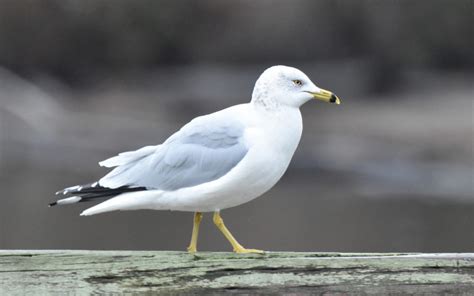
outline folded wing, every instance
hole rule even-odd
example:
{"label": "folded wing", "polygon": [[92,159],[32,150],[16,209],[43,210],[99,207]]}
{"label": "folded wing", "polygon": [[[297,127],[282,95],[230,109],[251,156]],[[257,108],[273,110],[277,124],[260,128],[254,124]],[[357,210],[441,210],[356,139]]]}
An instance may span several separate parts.
{"label": "folded wing", "polygon": [[211,116],[203,116],[195,119],[181,129],[161,145],[145,147],[136,151],[123,153],[99,163],[103,166],[116,167],[99,181],[100,186],[114,189],[125,186],[130,187],[144,187],[148,189],[156,189],[169,191],[197,185],[215,180],[226,174],[244,158],[248,150],[243,140],[244,126],[237,120],[231,121],[227,118],[222,118]]}

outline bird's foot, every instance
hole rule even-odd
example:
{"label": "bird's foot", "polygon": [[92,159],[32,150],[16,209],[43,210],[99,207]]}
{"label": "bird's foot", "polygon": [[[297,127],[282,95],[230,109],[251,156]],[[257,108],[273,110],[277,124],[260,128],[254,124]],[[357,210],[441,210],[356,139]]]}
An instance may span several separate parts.
{"label": "bird's foot", "polygon": [[189,246],[187,249],[188,253],[193,254],[195,254],[197,252],[197,248],[194,246]]}
{"label": "bird's foot", "polygon": [[265,251],[256,249],[247,249],[243,247],[238,247],[240,248],[235,248],[234,251],[235,253],[244,254],[265,254]]}

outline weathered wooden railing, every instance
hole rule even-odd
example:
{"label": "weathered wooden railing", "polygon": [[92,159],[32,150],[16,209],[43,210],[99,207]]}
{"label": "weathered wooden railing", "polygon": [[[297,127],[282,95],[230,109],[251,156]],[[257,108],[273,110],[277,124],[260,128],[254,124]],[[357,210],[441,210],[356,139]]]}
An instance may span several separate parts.
{"label": "weathered wooden railing", "polygon": [[271,252],[262,255],[242,255],[230,253],[212,253],[204,252],[193,255],[182,252],[144,251],[29,251],[5,250],[0,252],[0,295],[49,294],[61,294],[68,293],[85,295],[93,293],[132,293],[153,292],[210,294],[223,292],[248,293],[270,293],[277,292],[300,293],[314,293],[333,292],[359,294],[370,293],[377,294],[390,292],[403,294],[424,293],[440,293],[465,294],[474,293],[474,253],[450,254],[405,254],[311,253]]}

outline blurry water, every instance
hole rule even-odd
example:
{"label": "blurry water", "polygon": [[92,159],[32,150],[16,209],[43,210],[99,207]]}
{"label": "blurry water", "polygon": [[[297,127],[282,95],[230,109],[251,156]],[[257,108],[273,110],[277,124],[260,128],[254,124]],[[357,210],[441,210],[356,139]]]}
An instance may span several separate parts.
{"label": "blurry water", "polygon": [[[434,73],[407,73],[410,83],[398,92],[381,96],[369,95],[362,89],[364,73],[358,73],[358,83],[341,83],[353,79],[340,77],[347,64],[332,65],[325,74],[306,72],[322,87],[336,90],[343,104],[338,107],[311,102],[303,107],[304,127],[303,139],[288,172],[274,189],[255,201],[223,212],[226,223],[243,245],[270,250],[345,251],[473,251],[474,235],[471,229],[474,222],[473,122],[472,77],[461,75],[438,75]],[[190,235],[192,218],[190,213],[145,211],[112,213],[90,217],[78,217],[79,213],[89,205],[47,208],[57,190],[77,183],[94,181],[107,171],[97,166],[97,162],[119,152],[159,143],[193,117],[249,100],[253,83],[263,66],[250,67],[180,67],[152,72],[143,79],[108,82],[90,89],[72,90],[52,80],[27,82],[4,70],[0,71],[0,184],[2,188],[0,214],[0,248],[143,249],[168,249],[185,250]],[[210,215],[206,215],[199,244],[202,250],[231,250],[211,222]],[[312,68],[302,64],[303,71]]]}

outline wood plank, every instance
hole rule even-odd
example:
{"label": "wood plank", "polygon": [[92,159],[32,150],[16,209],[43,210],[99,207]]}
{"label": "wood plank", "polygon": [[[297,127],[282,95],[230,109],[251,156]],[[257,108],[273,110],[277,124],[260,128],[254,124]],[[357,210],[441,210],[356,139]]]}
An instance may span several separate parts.
{"label": "wood plank", "polygon": [[245,255],[215,252],[203,252],[192,255],[183,252],[163,251],[128,251],[30,250],[2,250],[0,254],[0,295],[49,294],[62,294],[67,291],[76,294],[105,293],[132,293],[155,292],[209,294],[226,292],[241,293],[323,293],[327,292],[360,294],[373,293],[415,294],[420,293],[469,294],[474,292],[474,253],[442,254],[395,254],[373,253],[315,253],[269,252],[264,255]]}

